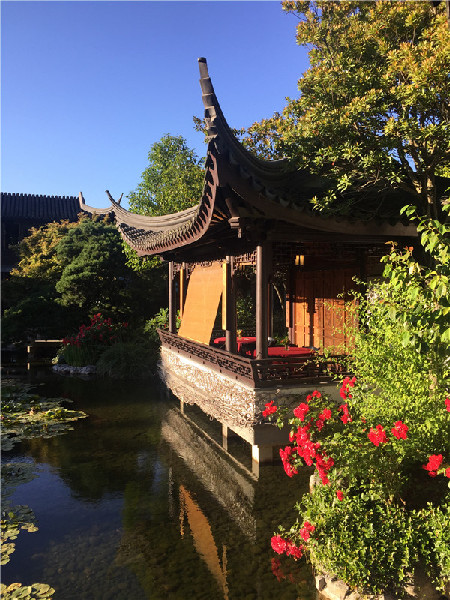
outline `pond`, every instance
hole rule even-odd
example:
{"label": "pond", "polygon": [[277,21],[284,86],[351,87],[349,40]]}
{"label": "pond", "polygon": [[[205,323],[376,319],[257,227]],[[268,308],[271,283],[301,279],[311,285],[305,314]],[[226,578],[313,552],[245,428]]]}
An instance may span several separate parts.
{"label": "pond", "polygon": [[20,532],[10,563],[3,567],[2,583],[47,583],[56,589],[55,599],[100,600],[216,599],[233,600],[247,599],[308,600],[316,596],[310,568],[303,561],[277,560],[270,547],[270,538],[278,524],[288,525],[295,520],[294,503],[307,488],[307,481],[287,479],[281,466],[262,467],[258,478],[252,475],[248,461],[250,447],[238,437],[228,438],[228,454],[220,448],[221,426],[193,407],[182,413],[177,402],[156,379],[139,384],[47,376],[38,393],[50,396],[61,395],[74,401],[70,408],[83,410],[90,416],[75,423],[73,430],[54,438],[29,440],[4,453],[3,462],[19,461],[34,464],[35,478],[18,486],[11,498],[13,505],[28,505],[36,515],[38,532]]}

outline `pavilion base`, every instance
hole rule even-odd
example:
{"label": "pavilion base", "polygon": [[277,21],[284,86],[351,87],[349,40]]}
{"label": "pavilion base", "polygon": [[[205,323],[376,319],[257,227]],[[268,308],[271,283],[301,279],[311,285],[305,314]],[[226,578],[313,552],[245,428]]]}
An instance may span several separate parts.
{"label": "pavilion base", "polygon": [[[265,464],[273,464],[276,449],[288,443],[288,429],[280,430],[274,425],[263,422],[262,413],[266,403],[272,400],[278,405],[295,407],[315,387],[310,383],[300,384],[294,387],[283,388],[279,383],[272,388],[256,389],[220,373],[173,350],[162,346],[159,373],[168,388],[179,400],[182,412],[185,404],[198,406],[202,411],[222,424],[223,447],[226,451],[230,435],[236,434],[251,445],[253,473],[259,476],[259,466]],[[338,400],[339,396],[337,387],[333,384],[320,385],[320,390]]]}

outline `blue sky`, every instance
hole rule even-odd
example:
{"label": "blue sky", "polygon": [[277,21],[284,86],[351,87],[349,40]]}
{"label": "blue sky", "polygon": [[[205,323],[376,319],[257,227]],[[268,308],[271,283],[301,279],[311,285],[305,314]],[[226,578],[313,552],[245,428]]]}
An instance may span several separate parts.
{"label": "blue sky", "polygon": [[229,124],[234,127],[246,126],[283,108],[286,96],[297,97],[297,80],[308,67],[307,51],[295,43],[296,17],[283,12],[278,1],[83,1],[1,1],[2,99],[2,191],[54,195],[76,195],[82,190],[88,205],[107,206],[106,189],[115,197],[126,195],[135,188],[146,165],[149,147],[165,134],[183,135],[201,157],[206,151],[202,134],[194,132],[192,117],[203,115],[197,58],[205,55],[216,93]]}

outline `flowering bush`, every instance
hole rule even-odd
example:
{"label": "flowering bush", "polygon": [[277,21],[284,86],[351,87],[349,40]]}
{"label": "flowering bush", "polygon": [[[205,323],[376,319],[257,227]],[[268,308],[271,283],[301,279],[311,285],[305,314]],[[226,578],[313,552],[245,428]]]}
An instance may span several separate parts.
{"label": "flowering bush", "polygon": [[[430,510],[447,510],[443,484],[450,479],[448,443],[439,454],[418,453],[414,441],[414,424],[407,424],[398,419],[390,423],[368,422],[358,409],[358,398],[362,392],[356,378],[345,377],[339,392],[344,404],[337,405],[316,389],[292,410],[275,406],[273,402],[267,403],[263,415],[282,427],[287,423],[291,426],[289,438],[292,443],[279,451],[284,469],[289,478],[297,475],[303,467],[313,467],[316,486],[297,506],[302,517],[288,532],[281,528],[271,541],[275,552],[299,559],[306,553],[317,567],[337,575],[350,584],[374,593],[382,591],[390,586],[399,586],[406,581],[407,573],[419,560],[418,547],[429,548],[436,531],[421,525]],[[432,477],[440,476],[439,484],[429,489],[431,496],[425,498],[424,506],[416,510],[417,496],[414,492],[418,480],[427,474]],[[436,571],[435,563],[430,563],[427,569],[441,587],[450,581],[450,572]],[[442,400],[440,408],[444,430],[449,431],[450,419],[447,400]],[[450,559],[450,547],[447,553],[440,547],[442,566]],[[428,550],[421,553],[424,560],[437,554]],[[450,535],[450,524],[446,524],[446,530],[440,533],[443,537]],[[443,526],[444,520],[436,521]]]}
{"label": "flowering bush", "polygon": [[[287,421],[291,425],[290,445],[280,452],[286,474],[293,478],[303,466],[314,468],[316,484],[297,506],[302,518],[287,531],[278,530],[275,547],[297,559],[300,552],[289,550],[294,547],[307,554],[317,569],[333,574],[363,591],[378,592],[390,587],[402,587],[409,572],[420,562],[440,590],[450,591],[450,498],[446,491],[450,478],[450,398],[448,393],[450,376],[450,294],[450,225],[423,218],[416,220],[421,244],[400,250],[393,246],[385,261],[384,279],[368,286],[367,295],[358,295],[359,327],[347,332],[354,341],[354,351],[348,366],[357,377],[344,379],[340,392],[342,403],[337,407],[315,390],[289,414],[269,403],[263,414],[281,426]],[[306,522],[315,527],[306,541],[304,527]],[[442,209],[450,211],[450,203]],[[410,217],[413,210],[405,209]]]}
{"label": "flowering bush", "polygon": [[67,364],[74,366],[84,366],[90,364],[95,364],[106,348],[124,340],[127,336],[128,328],[128,322],[113,324],[110,318],[106,319],[99,313],[92,317],[89,325],[82,324],[76,334],[63,339],[63,346],[62,353]]}

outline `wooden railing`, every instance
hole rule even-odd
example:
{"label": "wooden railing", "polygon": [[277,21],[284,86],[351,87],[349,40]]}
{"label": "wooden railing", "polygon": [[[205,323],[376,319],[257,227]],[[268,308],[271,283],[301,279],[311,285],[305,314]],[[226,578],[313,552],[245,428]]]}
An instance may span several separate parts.
{"label": "wooden railing", "polygon": [[270,387],[282,383],[289,385],[309,382],[314,383],[331,381],[334,374],[345,375],[345,370],[341,363],[343,357],[335,356],[326,358],[317,356],[283,357],[274,357],[263,359],[253,359],[235,354],[183,338],[164,330],[158,330],[162,345],[214,370],[256,388]]}

